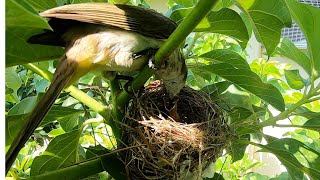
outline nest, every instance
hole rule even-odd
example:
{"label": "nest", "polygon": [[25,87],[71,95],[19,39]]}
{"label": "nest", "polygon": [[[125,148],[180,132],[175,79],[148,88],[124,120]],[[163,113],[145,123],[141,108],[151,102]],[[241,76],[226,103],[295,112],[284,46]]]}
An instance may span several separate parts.
{"label": "nest", "polygon": [[[126,165],[129,178],[134,180],[143,179],[189,179],[191,176],[196,177],[201,177],[202,172],[210,163],[215,161],[222,154],[222,150],[229,144],[229,140],[231,136],[231,132],[226,122],[226,114],[218,105],[211,101],[209,97],[205,93],[194,90],[188,87],[183,88],[179,94],[177,103],[172,103],[167,95],[164,86],[159,84],[148,87],[135,98],[128,109],[126,117],[123,138],[126,145],[132,148],[121,155]],[[170,115],[172,108],[177,105],[177,112],[180,118],[175,120]]]}

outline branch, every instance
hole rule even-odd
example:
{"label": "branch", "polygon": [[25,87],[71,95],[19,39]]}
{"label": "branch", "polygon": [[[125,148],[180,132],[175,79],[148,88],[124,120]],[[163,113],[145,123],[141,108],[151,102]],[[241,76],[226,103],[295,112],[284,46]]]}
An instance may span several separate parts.
{"label": "branch", "polygon": [[65,179],[80,179],[105,171],[102,161],[106,162],[106,161],[110,160],[111,163],[114,157],[116,157],[116,154],[122,151],[124,151],[143,146],[147,146],[144,144],[140,144],[142,145],[133,146],[116,150],[113,150],[112,152],[89,159],[83,162],[77,163],[70,166],[59,169],[52,171],[47,172],[39,175],[33,176],[30,177],[29,180],[40,180],[44,179],[48,180]]}
{"label": "branch", "polygon": [[[184,40],[201,21],[219,0],[200,0],[190,13],[177,28],[171,35],[168,39],[160,48],[157,52],[155,56],[155,64],[157,65],[161,64],[163,58],[167,57],[176,49],[177,49]],[[144,67],[144,68],[131,84],[131,90],[132,92],[136,91],[144,86],[145,82],[152,76],[153,70],[148,67]],[[130,99],[130,95],[126,91],[122,91],[118,98],[118,106],[124,107],[128,103]]]}
{"label": "branch", "polygon": [[[293,104],[288,108],[284,111],[282,112],[278,115],[274,117],[272,117],[265,121],[258,124],[260,125],[257,125],[261,128],[267,126],[272,126],[276,125],[276,122],[280,120],[282,120],[288,118],[289,115],[299,107],[303,105],[304,104],[315,101],[320,99],[320,97],[314,97],[316,95],[320,92],[318,92],[318,86],[317,88],[311,89],[309,94],[303,96],[297,103]],[[312,98],[313,96],[314,98]]]}
{"label": "branch", "polygon": [[291,106],[284,111],[282,112],[278,115],[274,117],[269,118],[269,119],[258,124],[259,127],[261,128],[267,126],[274,126],[278,120],[282,120],[287,118],[290,114],[291,113],[297,108],[306,103],[306,98],[304,97],[296,103],[291,105]]}

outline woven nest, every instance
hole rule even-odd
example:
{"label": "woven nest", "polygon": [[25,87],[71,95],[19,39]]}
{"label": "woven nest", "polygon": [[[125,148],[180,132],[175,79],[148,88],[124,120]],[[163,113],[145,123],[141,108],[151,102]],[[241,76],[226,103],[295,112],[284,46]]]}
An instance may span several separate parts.
{"label": "woven nest", "polygon": [[211,101],[209,97],[202,92],[194,90],[188,87],[183,88],[178,96],[177,111],[180,118],[178,122],[169,116],[172,105],[162,84],[146,88],[137,98],[136,96],[128,109],[126,118],[123,138],[127,146],[132,148],[122,154],[123,160],[126,164],[128,176],[132,180],[145,179],[189,179],[191,175],[200,177],[203,171],[210,163],[215,161],[221,154],[223,149],[228,145],[231,134],[230,130],[226,122],[226,116],[224,112],[218,105]]}

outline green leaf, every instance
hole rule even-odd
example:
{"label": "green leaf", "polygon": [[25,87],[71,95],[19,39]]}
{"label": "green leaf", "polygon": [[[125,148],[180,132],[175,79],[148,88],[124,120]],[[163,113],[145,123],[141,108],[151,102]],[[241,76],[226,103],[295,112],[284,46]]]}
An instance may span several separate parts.
{"label": "green leaf", "polygon": [[195,5],[198,1],[199,0],[173,0],[174,2],[185,7],[190,7]]}
{"label": "green leaf", "polygon": [[17,104],[10,109],[8,113],[9,116],[16,115],[20,115],[30,113],[32,111],[39,99],[39,96],[30,96],[32,97],[28,97],[22,100]]}
{"label": "green leaf", "polygon": [[33,35],[38,34],[43,31],[39,29],[29,28],[9,27],[11,28],[6,28],[6,67],[11,66],[33,62],[49,60],[55,59],[61,56],[64,50],[60,47],[47,46],[32,44],[27,43],[27,39]]}
{"label": "green leaf", "polygon": [[300,107],[295,110],[297,111],[295,111],[298,116],[300,116],[305,117],[309,119],[316,118],[320,119],[320,112],[314,112],[309,110],[308,108],[304,107]]}
{"label": "green leaf", "polygon": [[79,110],[71,108],[58,106],[54,106],[48,113],[41,123],[40,126],[51,122],[54,121],[59,121],[60,123],[60,124],[65,131],[67,131],[71,130],[74,126],[78,124],[77,120],[82,112],[83,114],[83,110]]}
{"label": "green leaf", "polygon": [[233,108],[232,108],[230,113],[229,114],[231,121],[230,125],[235,124],[237,125],[244,121],[252,115],[254,114],[249,110],[245,108],[241,107],[235,107]]}
{"label": "green leaf", "polygon": [[5,81],[6,87],[10,88],[16,91],[19,89],[22,84],[22,82],[18,75],[16,71],[16,67],[10,67],[5,69]]}
{"label": "green leaf", "polygon": [[[230,148],[231,154],[230,154],[232,157],[232,163],[237,161],[243,158],[244,154],[245,154],[246,148],[248,145],[249,144],[239,143],[235,141],[236,142],[232,142]],[[248,134],[241,136],[240,140],[241,139],[245,139],[249,141],[250,139],[250,135]]]}
{"label": "green leaf", "polygon": [[285,26],[290,27],[292,22],[290,12],[284,0],[268,0],[270,1],[260,0],[251,1],[237,0],[246,10],[250,18],[251,24],[253,28],[256,37],[259,41],[263,43],[266,49],[269,56],[273,53],[280,41],[281,33],[281,29]]}
{"label": "green leaf", "polygon": [[301,30],[304,34],[306,38],[308,45],[308,50],[310,59],[311,59],[313,75],[314,73],[317,77],[320,76],[320,50],[319,52],[320,43],[319,38],[320,40],[320,12],[319,8],[315,7],[305,4],[300,3],[295,0],[286,0],[289,6],[292,16],[295,21],[299,26]]}
{"label": "green leaf", "polygon": [[74,130],[74,131],[60,135],[54,138],[49,144],[45,152],[44,151],[42,155],[36,157],[32,163],[30,175],[33,176],[45,173],[46,172],[53,171],[70,165],[74,164],[77,160],[78,153],[77,153],[79,137],[80,132],[78,130]]}
{"label": "green leaf", "polygon": [[276,140],[266,145],[257,145],[261,147],[263,152],[270,152],[277,156],[277,157],[287,169],[291,178],[294,179],[303,179],[303,173],[305,173],[311,177],[317,179],[320,175],[320,154],[316,151],[307,146],[299,141],[293,139],[287,138]]}
{"label": "green leaf", "polygon": [[58,2],[65,1],[66,3],[66,0],[41,0],[43,1],[35,0],[25,0],[29,5],[33,7],[33,9],[34,9],[38,11],[45,11],[45,10],[53,8],[58,6],[59,5],[63,5],[63,3],[59,3],[58,5]]}
{"label": "green leaf", "polygon": [[303,78],[300,76],[299,71],[300,70],[286,70],[284,71],[285,77],[287,82],[290,87],[296,90],[300,90],[304,87]]}
{"label": "green leaf", "polygon": [[14,0],[6,0],[6,19],[6,27],[23,27],[32,28],[51,29],[45,19],[29,11],[19,4]]}
{"label": "green leaf", "polygon": [[194,31],[197,32],[209,32],[222,34],[227,35],[233,37],[238,40],[239,43],[242,48],[245,48],[249,39],[249,36],[248,31],[245,24],[240,15],[236,12],[232,10],[227,8],[224,8],[216,12],[211,11],[197,26]]}
{"label": "green leaf", "polygon": [[209,52],[201,55],[199,57],[210,61],[217,62],[222,62],[227,63],[237,68],[250,69],[250,68],[246,60],[243,58],[237,53],[233,51],[226,49],[216,49],[214,50]]}
{"label": "green leaf", "polygon": [[[284,172],[274,178],[269,179],[271,180],[286,180],[290,179],[289,176],[288,172]],[[303,179],[301,180],[308,180],[309,178],[304,175]]]}
{"label": "green leaf", "polygon": [[310,119],[301,126],[304,128],[309,129],[317,131],[320,131],[320,118],[312,118],[314,119]]}
{"label": "green leaf", "polygon": [[289,58],[295,62],[299,65],[310,75],[312,74],[311,61],[305,53],[297,48],[288,38],[283,38],[280,43],[276,50],[279,54]]}
{"label": "green leaf", "polygon": [[235,107],[242,107],[247,109],[251,109],[252,105],[249,93],[248,93],[237,86],[228,81],[223,81],[207,86],[203,87],[201,90],[209,94],[213,100],[219,104],[219,106],[224,107],[222,108],[229,109]]}
{"label": "green leaf", "polygon": [[20,115],[6,116],[5,121],[6,126],[5,127],[5,137],[6,153],[14,139],[18,134],[20,130],[24,125],[28,116],[29,115],[24,114]]}
{"label": "green leaf", "polygon": [[[8,113],[8,116],[6,116],[6,149],[7,149],[23,126],[27,119],[34,106],[37,101],[37,96],[32,96],[34,97],[28,97],[24,99],[10,110]],[[78,123],[77,119],[73,119],[69,117],[75,116],[78,117],[80,113],[84,113],[83,112],[82,110],[77,110],[65,107],[55,106],[48,113],[47,115],[41,123],[40,126],[56,120],[60,122],[61,127],[66,131],[68,131],[72,130],[74,126]]]}
{"label": "green leaf", "polygon": [[66,132],[61,128],[57,128],[59,129],[54,129],[48,133],[49,138],[50,137],[55,137],[63,134]]}
{"label": "green leaf", "polygon": [[9,89],[6,85],[5,87],[5,95],[11,94],[14,93],[14,90],[10,88]]}
{"label": "green leaf", "polygon": [[[239,14],[232,10],[227,8],[224,8],[216,12],[212,11],[201,21],[193,31],[196,32],[206,32],[217,33],[227,35],[235,38],[240,44],[242,48],[245,48],[249,38],[248,32],[244,22],[243,21]],[[191,12],[192,8],[181,8],[173,11],[170,17],[172,19],[178,23],[178,24],[181,23],[184,18]]]}
{"label": "green leaf", "polygon": [[238,69],[226,63],[222,63],[218,64],[214,64],[212,65],[202,66],[203,70],[214,73],[222,77],[227,80],[236,84],[242,88],[252,93],[267,102],[274,107],[281,111],[285,110],[285,106],[283,98],[281,94],[278,90],[278,89],[273,86],[269,84],[266,84],[262,82],[258,75],[247,69]]}

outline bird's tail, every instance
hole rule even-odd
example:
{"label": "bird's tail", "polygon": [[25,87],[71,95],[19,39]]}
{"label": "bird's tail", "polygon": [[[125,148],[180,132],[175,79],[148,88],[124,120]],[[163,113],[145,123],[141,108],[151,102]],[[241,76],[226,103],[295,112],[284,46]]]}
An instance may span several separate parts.
{"label": "bird's tail", "polygon": [[50,109],[61,92],[68,83],[71,78],[75,72],[78,66],[77,62],[68,60],[64,55],[57,68],[50,86],[40,101],[37,105],[33,110],[28,119],[25,123],[23,128],[21,129],[19,133],[15,138],[10,147],[10,148],[6,154],[6,173],[8,172],[16,158],[19,152],[23,147],[47,113]]}

